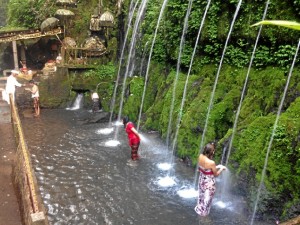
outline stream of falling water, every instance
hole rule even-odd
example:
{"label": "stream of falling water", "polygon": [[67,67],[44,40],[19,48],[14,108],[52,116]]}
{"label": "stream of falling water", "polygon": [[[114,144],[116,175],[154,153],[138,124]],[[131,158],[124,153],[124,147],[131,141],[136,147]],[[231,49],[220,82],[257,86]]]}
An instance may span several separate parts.
{"label": "stream of falling water", "polygon": [[157,23],[156,28],[154,33],[154,37],[153,37],[151,46],[148,60],[146,72],[145,77],[143,92],[142,96],[140,109],[138,119],[137,130],[139,130],[140,125],[141,115],[143,110],[145,94],[146,94],[147,85],[149,73],[151,58],[152,58],[153,48],[155,43],[158,30],[162,17],[163,14],[168,1],[169,0],[164,0],[162,5],[161,8]]}
{"label": "stream of falling water", "polygon": [[182,52],[184,45],[185,41],[185,37],[188,27],[188,21],[192,7],[193,0],[189,0],[189,2],[187,10],[185,17],[183,29],[180,41],[179,51],[178,56],[176,69],[176,73],[173,85],[172,98],[169,114],[169,118],[168,125],[166,141],[168,148],[169,146],[169,145],[171,130],[172,119],[174,108],[175,101],[176,95],[176,91],[178,78],[180,70],[181,60]]}
{"label": "stream of falling water", "polygon": [[[121,67],[123,62],[124,53],[126,44],[128,38],[129,30],[133,17],[135,10],[138,4],[138,1],[135,2],[133,9],[131,6],[130,9],[132,8],[131,13],[129,13],[128,24],[126,30],[125,38],[122,47],[119,64],[117,78],[115,84],[114,90],[112,98],[112,100],[110,108],[110,114],[109,125],[111,125],[113,114],[113,112],[115,104],[116,96],[118,87],[120,78]],[[132,0],[131,5],[133,4],[133,1]]]}
{"label": "stream of falling water", "polygon": [[265,158],[264,165],[261,176],[261,180],[258,188],[257,195],[253,212],[251,219],[251,225],[253,225],[255,219],[257,207],[259,203],[261,191],[263,187],[264,183],[264,178],[266,174],[266,170],[268,163],[268,159],[270,151],[272,146],[275,133],[278,123],[282,110],[285,99],[289,85],[290,80],[291,78],[295,63],[297,58],[300,45],[300,38],[298,42],[298,43],[294,57],[290,70],[286,83],[283,95],[281,99],[280,105],[277,112],[276,120],[275,120],[271,136],[269,142]]}
{"label": "stream of falling water", "polygon": [[[123,79],[122,91],[120,101],[120,103],[118,115],[118,120],[120,121],[121,119],[123,107],[125,91],[126,89],[126,83],[129,72],[130,66],[133,60],[132,59],[133,52],[135,52],[135,48],[136,42],[138,37],[137,36],[140,24],[142,20],[142,16],[144,15],[148,1],[149,0],[142,0],[138,9],[137,14],[136,20],[134,26],[132,33],[133,32],[131,39],[131,40],[126,68],[125,73]],[[117,134],[118,136],[118,126],[115,132],[115,139],[118,139]],[[133,71],[133,70],[134,69],[130,70]]]}
{"label": "stream of falling water", "polygon": [[[229,144],[227,156],[225,162],[225,166],[227,166],[231,151],[234,138],[238,121],[239,116],[240,114],[241,108],[246,90],[246,88],[248,83],[251,67],[252,69],[252,66],[255,54],[260,36],[262,30],[262,26],[260,26],[257,36],[256,40],[252,53],[246,76],[240,99],[239,105],[237,111],[235,118],[232,134]],[[262,19],[262,21],[265,20],[269,5],[269,2],[271,1],[267,1]]]}
{"label": "stream of falling water", "polygon": [[[227,167],[230,156],[234,138],[235,136],[237,126],[240,113],[243,101],[247,86],[250,74],[250,70],[251,70],[254,58],[259,40],[261,34],[262,28],[262,26],[260,26],[257,36],[252,53],[246,76],[241,94],[240,100],[237,111],[235,117],[232,133],[229,143],[228,149],[224,149],[223,155],[222,158],[221,163],[225,162],[225,166]],[[221,190],[221,192],[222,200],[225,201],[227,196],[228,190],[226,190],[226,186],[227,188],[230,181],[229,179],[223,179]],[[267,1],[262,19],[263,21],[266,17],[270,1]]]}
{"label": "stream of falling water", "polygon": [[[242,0],[239,0],[233,18],[227,37],[223,50],[223,51],[219,65],[212,91],[211,95],[205,123],[202,135],[200,145],[199,152],[200,154],[202,150],[204,145],[205,137],[208,125],[209,115],[210,117],[210,112],[213,106],[213,102],[216,89],[219,77],[223,62],[225,54],[229,40],[230,39],[233,28],[242,3]],[[196,186],[197,181],[197,177],[198,171],[196,167],[195,171],[194,182],[194,186]]]}

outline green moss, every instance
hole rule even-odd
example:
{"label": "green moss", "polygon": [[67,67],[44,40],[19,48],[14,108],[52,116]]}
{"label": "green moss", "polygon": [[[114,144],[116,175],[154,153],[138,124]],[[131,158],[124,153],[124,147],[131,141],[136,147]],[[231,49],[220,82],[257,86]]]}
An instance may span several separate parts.
{"label": "green moss", "polygon": [[139,112],[141,103],[141,97],[143,94],[144,79],[141,77],[133,77],[128,81],[127,90],[127,96],[124,96],[123,115],[127,115],[133,121],[137,121],[138,119]]}

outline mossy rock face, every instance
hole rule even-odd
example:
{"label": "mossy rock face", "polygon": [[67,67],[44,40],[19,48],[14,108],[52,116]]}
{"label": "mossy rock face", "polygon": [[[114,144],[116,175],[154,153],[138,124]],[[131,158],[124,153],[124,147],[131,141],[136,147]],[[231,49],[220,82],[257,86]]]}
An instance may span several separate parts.
{"label": "mossy rock face", "polygon": [[132,121],[137,121],[141,104],[141,98],[143,94],[144,79],[141,77],[133,77],[128,79],[127,86],[125,93],[124,99],[123,100],[124,104],[123,111],[123,115],[127,115]]}
{"label": "mossy rock face", "polygon": [[[190,158],[195,166],[198,156],[201,151],[200,146],[209,141],[218,141],[216,160],[220,160],[223,149],[222,147],[228,144],[233,134],[233,126],[240,101],[246,73],[246,69],[238,69],[227,66],[221,71],[219,80],[216,87],[208,120],[207,115],[215,77],[214,65],[204,67],[196,74],[191,75],[188,86],[184,109],[180,113],[180,103],[182,99],[183,87],[185,83],[185,75],[179,75],[177,82],[176,94],[174,104],[174,113],[172,114],[171,137],[173,137],[176,127],[177,114],[182,113],[177,142],[175,148],[177,155],[183,158]],[[286,72],[277,68],[267,68],[263,70],[253,70],[250,75],[238,118],[228,166],[235,171],[235,178],[237,183],[242,183],[246,180],[250,184],[243,187],[242,193],[254,193],[249,196],[249,202],[254,201],[257,188],[261,178],[261,172],[264,166],[267,149],[280,103],[287,80]],[[300,128],[299,115],[300,108],[299,93],[299,77],[296,69],[290,83],[284,103],[270,152],[268,165],[264,182],[264,190],[261,197],[264,202],[259,208],[259,213],[268,212],[272,207],[272,201],[280,205],[282,200],[286,202],[286,207],[292,208],[293,204],[288,203],[292,200],[285,193],[291,193],[296,199],[300,198],[298,191],[300,180],[299,160],[300,156],[299,132]],[[175,72],[171,72],[167,74],[158,71],[151,74],[149,81],[150,86],[148,90],[153,90],[155,97],[151,104],[147,105],[144,126],[148,129],[158,130],[164,139],[167,135],[167,128],[170,117],[170,112]],[[201,141],[206,121],[207,125],[203,144]],[[281,212],[274,210],[278,216]]]}
{"label": "mossy rock face", "polygon": [[65,68],[58,68],[56,72],[46,77],[41,76],[40,81],[39,87],[40,97],[40,101],[41,107],[48,108],[59,108],[67,106],[68,103],[70,98],[70,92],[71,86],[68,77],[68,70]]}

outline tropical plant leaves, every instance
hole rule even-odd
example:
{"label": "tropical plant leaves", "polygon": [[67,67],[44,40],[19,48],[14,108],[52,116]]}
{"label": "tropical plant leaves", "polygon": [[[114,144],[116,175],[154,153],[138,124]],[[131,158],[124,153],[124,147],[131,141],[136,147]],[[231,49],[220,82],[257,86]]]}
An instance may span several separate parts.
{"label": "tropical plant leaves", "polygon": [[252,26],[265,25],[274,25],[281,26],[296,30],[300,30],[300,23],[299,23],[292,21],[276,20],[263,20],[265,21],[261,21],[252,25]]}

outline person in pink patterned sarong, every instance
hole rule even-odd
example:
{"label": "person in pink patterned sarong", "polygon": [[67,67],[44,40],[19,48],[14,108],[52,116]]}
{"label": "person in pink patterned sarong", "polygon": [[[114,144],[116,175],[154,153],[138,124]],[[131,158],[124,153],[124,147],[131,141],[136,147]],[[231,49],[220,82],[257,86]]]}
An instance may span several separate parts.
{"label": "person in pink patterned sarong", "polygon": [[127,116],[123,118],[123,122],[125,130],[128,136],[129,145],[131,148],[131,159],[134,161],[139,159],[140,158],[138,154],[138,149],[140,144],[140,140],[141,140],[140,136],[136,129],[134,127],[133,123],[129,121],[128,117]]}
{"label": "person in pink patterned sarong", "polygon": [[220,165],[216,166],[215,162],[212,159],[214,155],[215,151],[215,145],[212,143],[208,143],[204,148],[203,153],[199,155],[198,161],[199,169],[199,173],[198,192],[199,192],[197,204],[195,208],[196,213],[200,216],[206,216],[209,214],[212,203],[213,197],[215,193],[216,189],[215,182],[215,177],[219,176],[224,169],[225,171],[226,167],[222,165]]}

